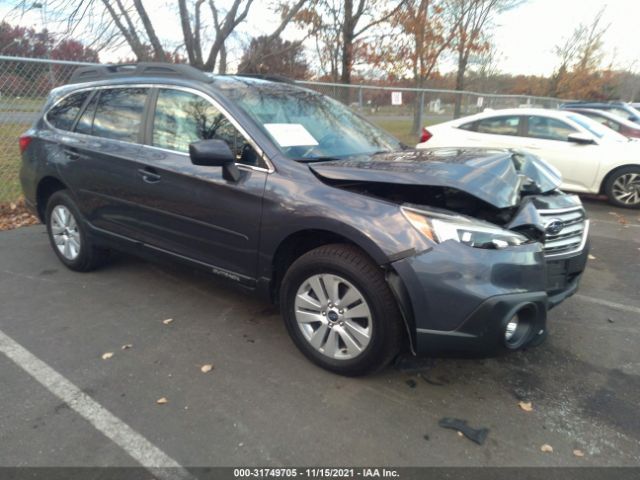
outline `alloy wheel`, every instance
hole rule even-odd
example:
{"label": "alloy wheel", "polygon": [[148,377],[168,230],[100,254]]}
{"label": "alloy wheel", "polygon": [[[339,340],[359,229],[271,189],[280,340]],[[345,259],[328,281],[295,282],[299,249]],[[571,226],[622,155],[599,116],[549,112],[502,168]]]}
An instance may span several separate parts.
{"label": "alloy wheel", "polygon": [[364,296],[357,287],[344,278],[334,274],[316,274],[303,281],[297,292],[294,305],[296,321],[304,337],[315,350],[331,358],[339,360],[346,360],[355,358],[361,354],[370,343],[372,332],[372,317],[370,308]]}
{"label": "alloy wheel", "polygon": [[612,193],[615,199],[622,204],[631,205],[635,205],[640,204],[640,174],[636,173],[628,173],[621,175],[613,182],[612,189]]}
{"label": "alloy wheel", "polygon": [[78,227],[77,221],[69,209],[63,205],[56,205],[51,212],[50,224],[51,234],[55,244],[61,255],[67,260],[72,261],[78,257],[81,247],[81,239]]}

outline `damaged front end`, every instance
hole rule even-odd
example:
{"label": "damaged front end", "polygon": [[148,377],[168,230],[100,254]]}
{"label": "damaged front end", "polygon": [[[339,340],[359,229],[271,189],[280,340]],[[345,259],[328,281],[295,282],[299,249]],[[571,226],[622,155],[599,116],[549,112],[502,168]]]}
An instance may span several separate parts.
{"label": "damaged front end", "polygon": [[435,149],[395,153],[312,165],[312,169],[325,183],[398,204],[409,224],[427,238],[432,248],[395,261],[390,265],[401,281],[392,286],[396,291],[400,284],[405,291],[395,294],[406,299],[402,310],[408,312],[416,353],[471,352],[487,352],[499,349],[518,349],[538,342],[546,336],[546,311],[575,292],[588,255],[588,220],[579,198],[559,191],[560,177],[556,170],[534,156],[517,151],[486,149]]}

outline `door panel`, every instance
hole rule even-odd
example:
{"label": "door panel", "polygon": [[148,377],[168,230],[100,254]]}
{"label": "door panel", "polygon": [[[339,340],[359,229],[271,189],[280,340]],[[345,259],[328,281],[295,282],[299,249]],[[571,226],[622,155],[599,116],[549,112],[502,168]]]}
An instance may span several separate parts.
{"label": "door panel", "polygon": [[[140,223],[144,225],[143,241],[157,247],[213,266],[217,272],[243,280],[255,279],[262,206],[262,198],[268,173],[262,166],[262,161],[248,141],[234,126],[221,110],[202,94],[178,89],[161,88],[154,92],[150,108],[145,141],[152,145],[143,147],[139,155],[138,173],[141,196],[137,206]],[[241,172],[238,182],[224,180],[222,167],[198,166],[191,164],[187,148],[191,142],[208,139],[219,139],[225,141],[234,153]]]}
{"label": "door panel", "polygon": [[139,178],[140,199],[138,213],[138,221],[145,226],[143,240],[152,245],[248,278],[255,278],[263,193],[267,172],[241,169],[241,179],[237,182],[230,182],[222,178],[222,167],[194,166],[187,155],[148,147],[139,154],[140,165],[145,172],[151,170],[159,177],[157,181],[147,182]]}
{"label": "door panel", "polygon": [[562,188],[569,190],[586,192],[592,189],[598,172],[599,160],[598,156],[601,149],[597,144],[580,144],[566,140],[570,133],[578,133],[577,129],[562,120],[543,116],[533,115],[527,117],[527,141],[530,146],[525,147],[561,171],[563,179]]}
{"label": "door panel", "polygon": [[75,134],[69,136],[64,143],[64,150],[67,162],[62,168],[64,177],[69,179],[76,188],[80,208],[87,220],[95,227],[136,239],[140,237],[141,227],[136,219],[135,208],[140,193],[138,188],[139,180],[135,170],[141,146],[143,115],[149,92],[149,88],[129,87],[117,87],[96,90],[91,100],[78,119],[75,128]]}

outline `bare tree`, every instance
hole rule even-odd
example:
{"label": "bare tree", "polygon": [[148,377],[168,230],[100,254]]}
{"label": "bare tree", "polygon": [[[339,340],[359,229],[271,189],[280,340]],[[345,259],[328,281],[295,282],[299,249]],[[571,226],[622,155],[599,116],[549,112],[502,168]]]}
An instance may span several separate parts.
{"label": "bare tree", "polygon": [[596,86],[592,88],[587,88],[586,85],[600,67],[603,59],[603,37],[610,26],[602,23],[605,7],[603,7],[596,15],[590,24],[579,24],[568,38],[561,43],[555,46],[554,51],[559,61],[558,66],[549,80],[548,94],[552,96],[579,96],[585,93],[585,88],[589,89],[593,90]]}
{"label": "bare tree", "polygon": [[313,34],[316,38],[316,49],[321,65],[321,69],[330,74],[334,80],[346,84],[350,84],[353,68],[356,61],[356,48],[358,43],[377,26],[388,22],[399,13],[402,6],[409,0],[313,0],[309,7],[297,19],[298,23],[311,27]]}
{"label": "bare tree", "polygon": [[[465,75],[471,54],[480,52],[489,48],[488,37],[489,31],[495,16],[506,10],[521,4],[523,0],[450,0],[448,4],[457,27],[455,35],[452,43],[457,57],[457,68],[455,89],[459,91],[464,90]],[[454,117],[458,118],[461,113],[461,104],[462,94],[457,94],[455,100]]]}
{"label": "bare tree", "polygon": [[[76,29],[78,24],[85,24],[90,27],[93,39],[99,34],[117,42],[121,39],[131,50],[138,61],[148,60],[167,61],[175,57],[176,48],[172,54],[169,44],[161,36],[148,11],[150,0],[69,0],[49,0],[48,5],[49,10],[54,10],[60,18],[68,18],[69,31]],[[255,0],[232,0],[227,9],[223,9],[212,0],[177,0],[178,14],[176,20],[177,26],[182,33],[183,41],[177,50],[184,51],[190,64],[203,70],[212,71],[218,66],[222,72],[226,71],[226,57],[227,51],[225,43],[239,25],[245,22]],[[308,0],[282,0],[275,6],[281,17],[275,29],[267,37],[277,38]],[[30,0],[17,0],[15,9],[31,9]],[[94,25],[96,17],[102,20],[100,25]]]}

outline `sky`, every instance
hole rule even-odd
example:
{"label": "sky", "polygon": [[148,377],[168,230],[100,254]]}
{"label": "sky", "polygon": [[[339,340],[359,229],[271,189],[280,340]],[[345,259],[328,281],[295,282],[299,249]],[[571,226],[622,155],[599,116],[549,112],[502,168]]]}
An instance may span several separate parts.
{"label": "sky", "polygon": [[[614,62],[614,67],[640,71],[640,49],[637,42],[637,32],[640,27],[640,0],[526,0],[524,4],[504,13],[497,18],[493,37],[499,57],[498,66],[499,70],[506,73],[532,75],[550,75],[558,63],[553,51],[554,46],[563,42],[581,22],[589,24],[601,8],[606,7],[602,24],[610,26],[604,37],[605,63]],[[247,21],[240,29],[235,38],[237,45],[230,55],[238,57],[241,51],[241,46],[250,36],[270,32],[279,19],[267,9],[270,2],[258,1],[253,6]],[[175,15],[166,15],[166,10],[151,5],[165,5],[168,0],[144,0],[157,30],[179,42],[181,38]],[[41,11],[33,10],[20,18],[12,17],[10,22],[39,27],[43,24]],[[116,61],[120,58],[132,56],[126,48],[119,51],[101,54],[102,61]],[[5,16],[14,0],[0,0],[0,19]],[[300,34],[294,29],[288,29],[283,37],[295,40]],[[453,68],[450,62],[442,65],[443,72]],[[308,56],[314,55],[310,49]]]}
{"label": "sky", "polygon": [[640,0],[529,0],[528,2],[501,15],[493,38],[501,54],[500,70],[516,74],[549,75],[556,65],[557,60],[553,53],[553,47],[567,38],[580,23],[590,24],[601,8],[606,7],[602,23],[609,26],[604,38],[605,62],[613,61],[616,67],[624,69],[631,67],[640,71],[640,50],[637,39],[637,33],[640,29]]}

